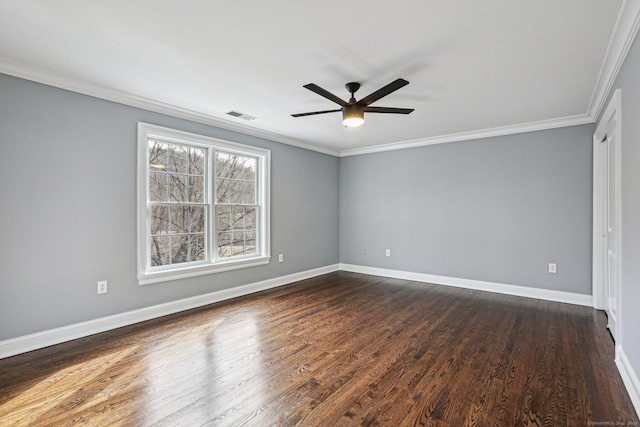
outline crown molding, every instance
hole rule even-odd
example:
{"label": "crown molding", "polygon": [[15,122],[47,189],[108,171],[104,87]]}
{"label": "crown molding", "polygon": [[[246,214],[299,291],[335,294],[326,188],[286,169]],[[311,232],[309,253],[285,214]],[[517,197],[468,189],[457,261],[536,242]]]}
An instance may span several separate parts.
{"label": "crown molding", "polygon": [[486,129],[425,138],[361,148],[344,150],[340,151],[340,157],[343,157],[411,148],[439,144],[508,135],[536,131],[593,123],[595,123],[593,117],[585,114],[555,119],[546,120],[522,124],[505,126]]}
{"label": "crown molding", "polygon": [[0,57],[0,73],[9,75],[43,84],[113,102],[199,123],[247,135],[282,143],[293,146],[334,156],[339,156],[338,152],[303,142],[275,133],[259,129],[188,109],[142,97],[114,89],[66,77],[13,61],[7,58]]}
{"label": "crown molding", "polygon": [[592,123],[598,118],[624,61],[640,27],[640,0],[623,0],[620,10],[586,114],[534,122],[418,139],[353,149],[337,151],[317,146],[312,143],[304,142],[275,133],[259,129],[195,111],[137,96],[110,88],[65,77],[12,61],[6,58],[0,58],[0,73],[6,74],[98,98],[232,131],[334,156],[343,157],[476,139],[550,129],[569,126]]}
{"label": "crown molding", "polygon": [[613,85],[640,28],[640,0],[623,0],[613,32],[611,36],[588,109],[588,114],[595,119],[599,117],[607,99],[612,90]]}

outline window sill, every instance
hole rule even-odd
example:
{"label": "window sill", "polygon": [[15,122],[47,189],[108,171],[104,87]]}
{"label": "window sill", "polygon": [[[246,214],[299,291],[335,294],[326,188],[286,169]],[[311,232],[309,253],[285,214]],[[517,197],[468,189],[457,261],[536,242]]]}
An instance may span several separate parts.
{"label": "window sill", "polygon": [[271,256],[261,256],[261,257],[223,262],[219,262],[215,264],[201,265],[192,267],[188,267],[166,271],[161,271],[149,273],[140,273],[138,277],[138,284],[143,285],[176,280],[192,277],[217,273],[268,264],[270,261]]}

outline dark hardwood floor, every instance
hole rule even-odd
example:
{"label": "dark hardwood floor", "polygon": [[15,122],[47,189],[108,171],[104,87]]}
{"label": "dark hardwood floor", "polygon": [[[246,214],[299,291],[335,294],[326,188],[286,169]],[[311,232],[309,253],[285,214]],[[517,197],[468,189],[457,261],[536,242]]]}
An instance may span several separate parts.
{"label": "dark hardwood floor", "polygon": [[635,425],[639,422],[614,364],[614,350],[604,314],[591,308],[342,272],[337,272],[269,291],[197,309],[0,360],[0,425],[56,426],[60,425],[193,426],[279,425],[326,426],[374,425],[385,426],[585,426],[608,422],[612,425]]}

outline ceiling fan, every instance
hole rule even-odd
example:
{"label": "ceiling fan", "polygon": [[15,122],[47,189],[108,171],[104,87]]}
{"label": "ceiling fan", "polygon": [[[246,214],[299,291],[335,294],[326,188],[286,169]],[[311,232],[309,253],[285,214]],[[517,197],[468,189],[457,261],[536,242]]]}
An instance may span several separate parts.
{"label": "ceiling fan", "polygon": [[302,86],[340,105],[342,108],[338,109],[292,114],[293,117],[299,117],[336,112],[342,112],[344,125],[350,127],[360,126],[364,121],[364,112],[376,113],[409,114],[415,109],[402,108],[380,107],[373,107],[369,105],[410,83],[406,80],[400,78],[381,88],[356,102],[354,94],[360,88],[360,84],[356,82],[347,83],[345,86],[351,95],[349,103],[328,91],[313,83]]}

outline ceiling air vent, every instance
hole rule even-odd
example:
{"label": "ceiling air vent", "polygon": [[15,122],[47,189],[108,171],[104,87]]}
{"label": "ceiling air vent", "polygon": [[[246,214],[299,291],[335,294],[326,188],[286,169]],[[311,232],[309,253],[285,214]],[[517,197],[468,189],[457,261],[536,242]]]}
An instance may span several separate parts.
{"label": "ceiling air vent", "polygon": [[252,121],[257,119],[257,117],[247,114],[232,110],[232,111],[227,112],[226,114],[234,117],[243,119],[248,121]]}

